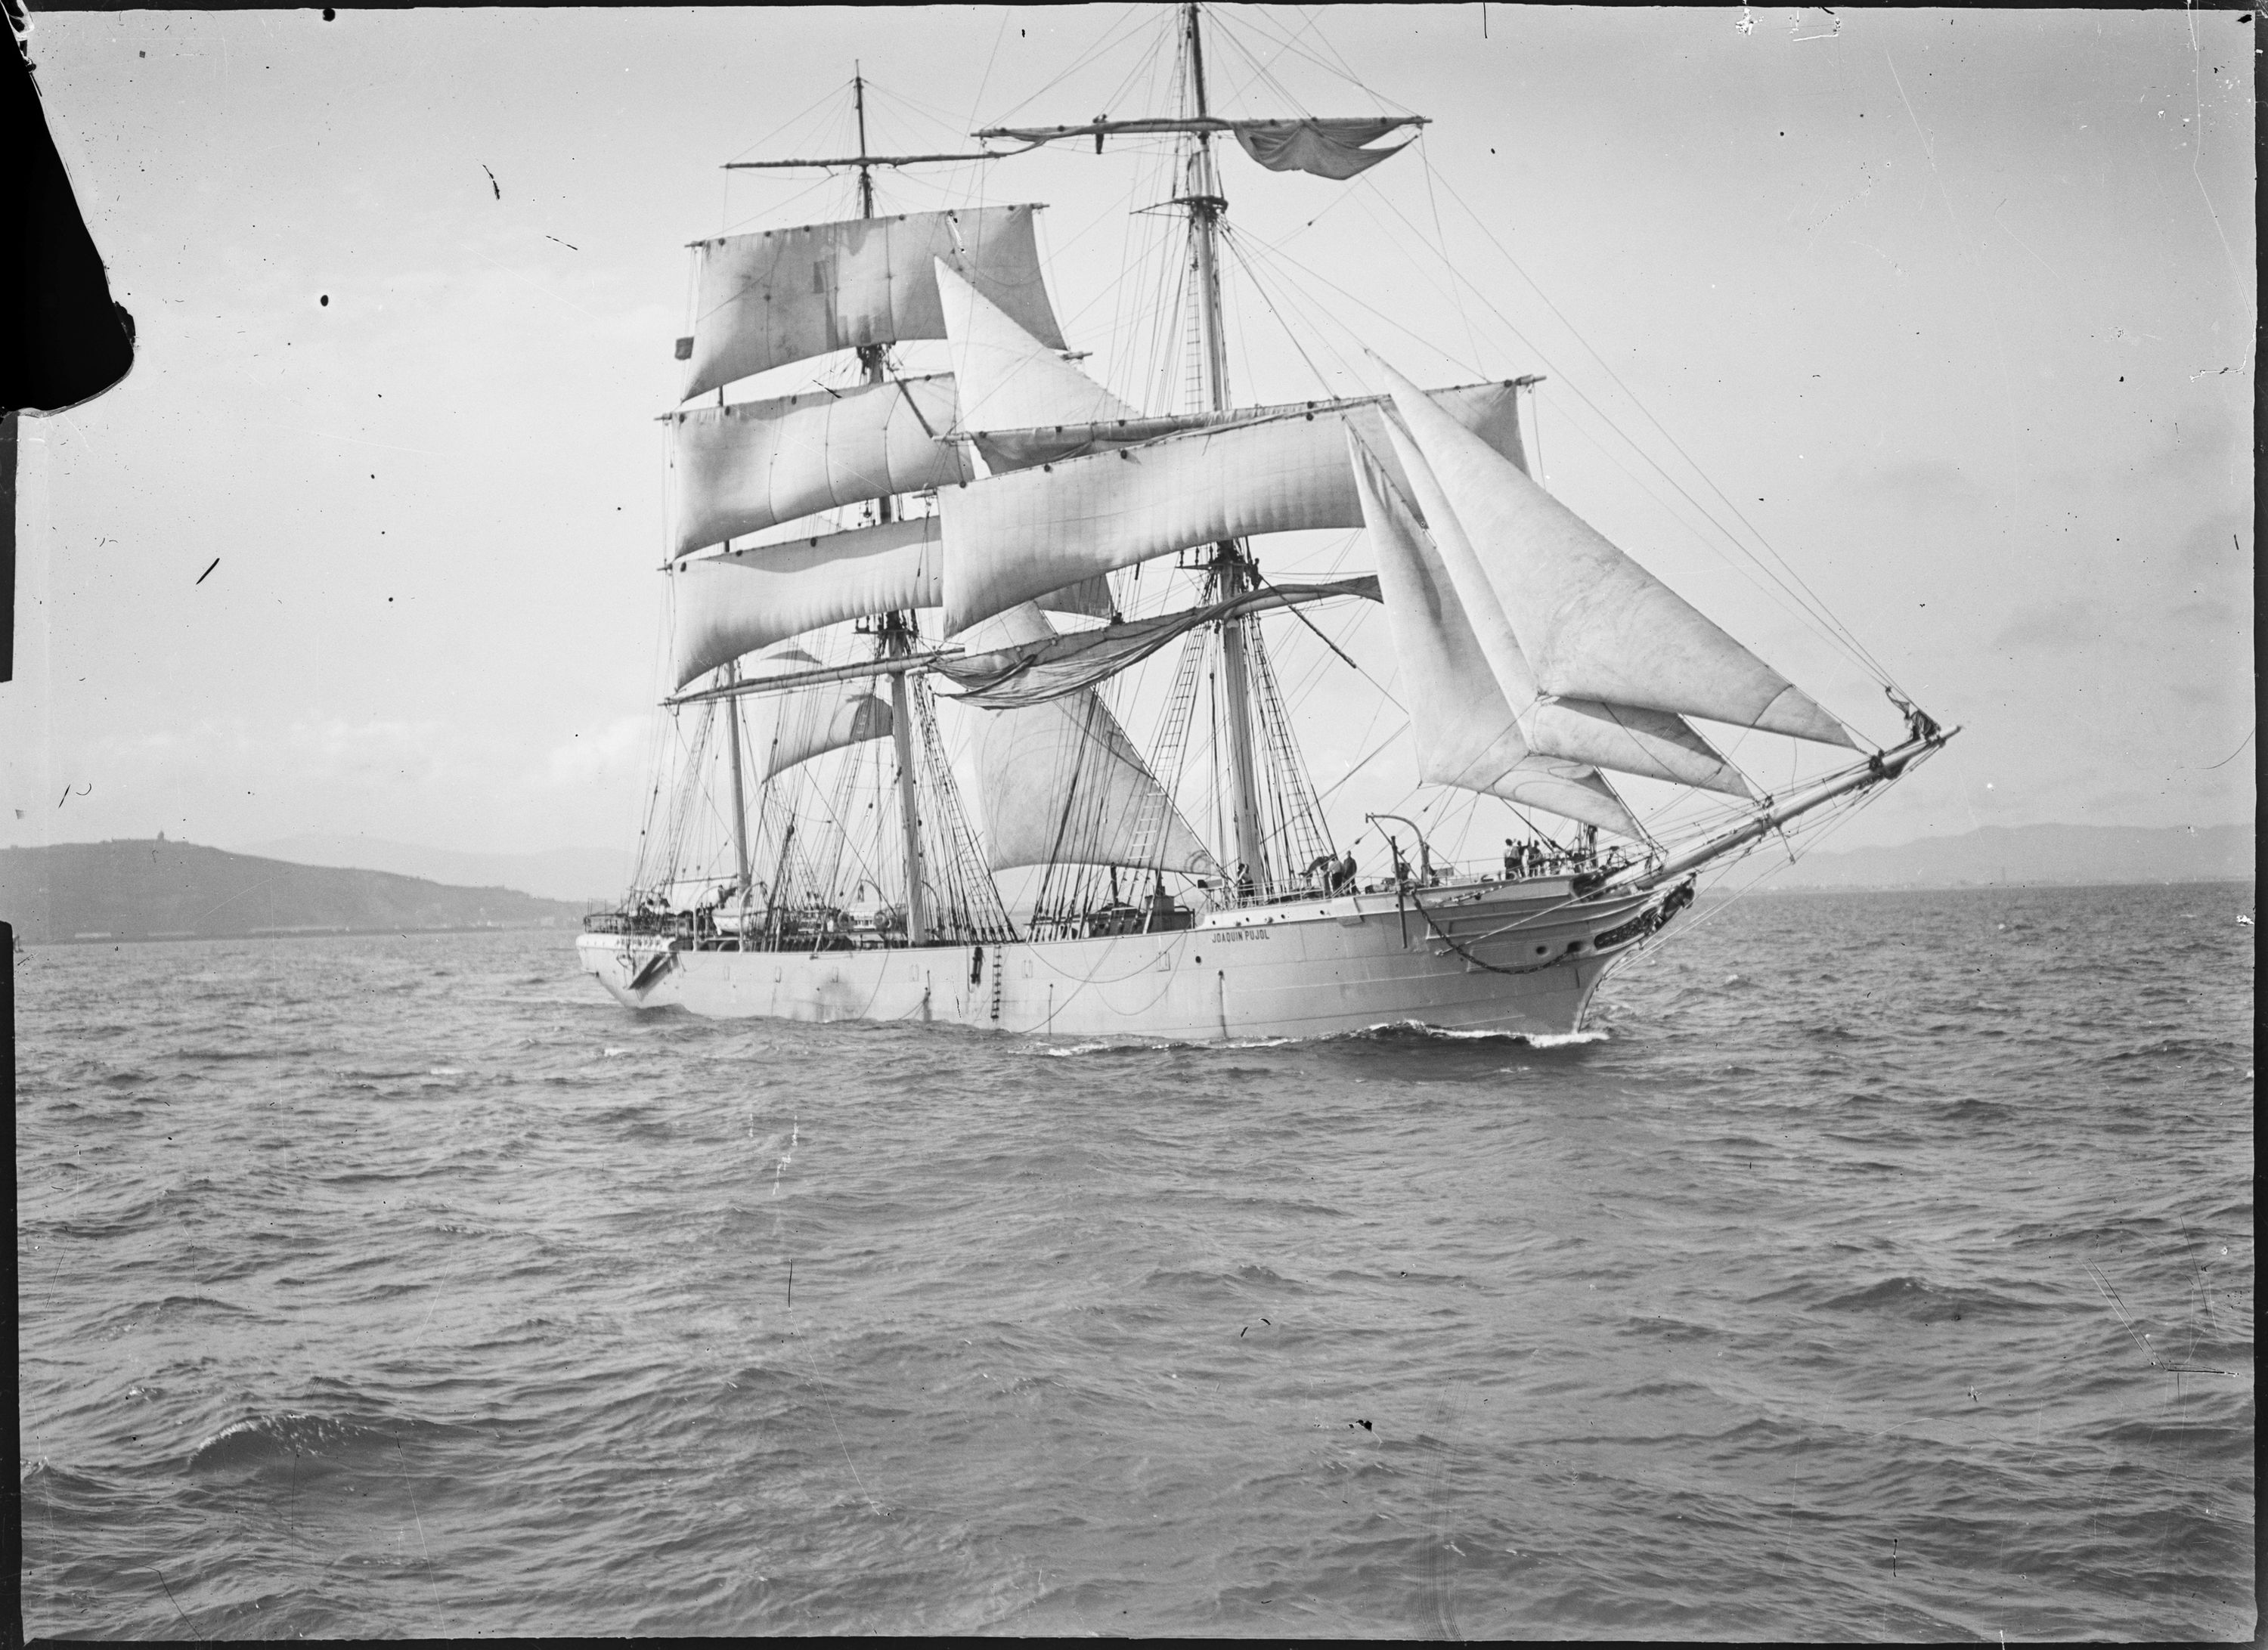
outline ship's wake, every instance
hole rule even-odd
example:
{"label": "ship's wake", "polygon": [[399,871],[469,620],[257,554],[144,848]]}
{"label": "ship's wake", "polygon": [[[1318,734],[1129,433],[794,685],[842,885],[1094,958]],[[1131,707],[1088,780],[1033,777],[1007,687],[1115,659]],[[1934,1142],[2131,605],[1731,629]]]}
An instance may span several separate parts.
{"label": "ship's wake", "polygon": [[1567,1033],[1520,1033],[1483,1028],[1438,1028],[1416,1020],[1402,1020],[1343,1034],[1329,1041],[1357,1041],[1385,1043],[1407,1042],[1501,1043],[1543,1049],[1609,1042],[1609,1034],[1602,1030],[1584,1030]]}

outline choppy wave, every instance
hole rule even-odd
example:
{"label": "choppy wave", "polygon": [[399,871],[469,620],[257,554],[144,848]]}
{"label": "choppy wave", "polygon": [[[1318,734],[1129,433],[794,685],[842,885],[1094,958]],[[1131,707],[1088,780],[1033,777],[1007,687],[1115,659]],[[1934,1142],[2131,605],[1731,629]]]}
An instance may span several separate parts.
{"label": "choppy wave", "polygon": [[291,1411],[284,1411],[235,1421],[191,1447],[187,1465],[190,1473],[254,1475],[299,1463],[339,1462],[384,1451],[415,1429]]}
{"label": "choppy wave", "polygon": [[1608,982],[1590,1032],[1546,1043],[1398,1026],[1317,1042],[1015,1039],[904,1026],[805,1026],[626,1013],[576,976],[571,948],[542,933],[56,948],[18,975],[18,1367],[25,1624],[33,1634],[131,1638],[979,1632],[1283,1637],[2249,1639],[2255,1629],[2250,930],[2177,919],[2160,890],[1999,891],[1747,900],[1646,951]]}

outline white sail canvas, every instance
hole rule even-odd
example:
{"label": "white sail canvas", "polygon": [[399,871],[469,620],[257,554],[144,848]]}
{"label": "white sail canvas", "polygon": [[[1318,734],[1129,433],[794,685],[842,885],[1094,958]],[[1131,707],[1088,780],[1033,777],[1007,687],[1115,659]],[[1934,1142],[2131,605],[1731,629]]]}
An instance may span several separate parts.
{"label": "white sail canvas", "polygon": [[826,510],[973,478],[960,446],[945,438],[956,416],[954,379],[946,373],[679,412],[673,417],[677,506],[674,552],[679,556]]}
{"label": "white sail canvas", "polygon": [[842,221],[720,238],[695,243],[696,306],[682,401],[780,365],[851,348],[945,336],[944,317],[933,271],[939,259],[960,269],[1031,334],[1060,348],[1063,342],[1040,274],[1031,205],[1020,204]]}
{"label": "white sail canvas", "polygon": [[1117,397],[1018,322],[941,258],[934,268],[959,392],[959,424],[969,431],[1018,430],[1049,425],[1105,423],[1139,417],[1139,411]]}
{"label": "white sail canvas", "polygon": [[1852,739],[1822,708],[1493,451],[1440,411],[1407,379],[1386,366],[1397,410],[1476,551],[1476,562],[1496,591],[1543,693],[1683,714],[1848,747]]}
{"label": "white sail canvas", "polygon": [[1432,541],[1504,697],[1514,709],[1528,747],[1539,755],[1568,759],[1621,772],[1749,797],[1752,790],[1699,733],[1675,714],[1580,699],[1551,699],[1543,696],[1503,604],[1422,454],[1390,420],[1387,431],[1426,513]]}
{"label": "white sail canvas", "polygon": [[[1351,430],[1383,452],[1387,420],[1379,404],[1364,402],[1316,404],[1201,429],[939,490],[947,545],[946,620],[948,633],[1065,584],[1186,549],[1256,534],[1362,526],[1362,510],[1346,460],[1344,439]],[[1517,422],[1505,412],[1514,394],[1510,385],[1484,384],[1434,393],[1453,424],[1466,420],[1517,451]]]}
{"label": "white sail canvas", "polygon": [[1640,839],[1645,835],[1611,789],[1585,763],[1536,754],[1528,747],[1440,560],[1403,500],[1395,495],[1380,465],[1350,437],[1349,450],[1366,513],[1405,702],[1420,709],[1410,723],[1421,780],[1492,794]]}
{"label": "white sail canvas", "polygon": [[[978,796],[987,830],[988,861],[996,869],[1055,863],[1115,864],[1196,874],[1212,873],[1214,858],[1163,790],[1108,706],[1090,689],[1029,707],[982,713],[973,735]],[[996,648],[1042,639],[1055,631],[1035,606],[1024,603],[984,622],[966,638],[972,647]]]}
{"label": "white sail canvas", "polygon": [[673,677],[677,687],[748,652],[817,629],[872,613],[937,606],[940,600],[939,521],[934,518],[918,518],[681,562],[675,569],[676,612],[673,635]]}

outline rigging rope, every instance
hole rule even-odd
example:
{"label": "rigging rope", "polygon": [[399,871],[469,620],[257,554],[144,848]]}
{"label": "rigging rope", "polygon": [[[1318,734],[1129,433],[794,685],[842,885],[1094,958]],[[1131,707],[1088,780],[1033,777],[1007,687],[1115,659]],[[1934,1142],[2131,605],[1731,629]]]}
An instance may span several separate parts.
{"label": "rigging rope", "polygon": [[[1551,370],[1581,402],[1609,428],[1627,443],[1643,461],[1653,469],[1742,555],[1756,564],[1756,571],[1778,586],[1796,606],[1789,610],[1792,615],[1805,623],[1824,640],[1845,654],[1882,685],[1896,686],[1889,674],[1848,630],[1842,625],[1808,587],[1800,593],[1766,564],[1730,530],[1719,522],[1708,508],[1648,453],[1618,429],[1603,410],[1566,374],[1559,370],[1542,349],[1536,345],[1489,299],[1486,293],[1454,269],[1452,274],[1479,298],[1491,314],[1498,320],[1534,355],[1539,364]],[[1259,248],[1262,253],[1304,276],[1319,283],[1428,350],[1440,351],[1439,344],[1411,328],[1283,251],[1283,243],[1272,245],[1254,236],[1246,236],[1246,239]],[[1379,190],[1381,199],[1402,223],[1422,240],[1422,232]],[[1477,363],[1461,360],[1457,365],[1484,377],[1484,369]],[[1722,556],[1724,552],[1697,534],[1697,538],[1713,554]],[[1457,194],[1453,185],[1446,185],[1454,199],[1470,213],[1472,210]],[[1360,178],[1355,181],[1378,190],[1378,186],[1366,178]],[[1736,562],[1732,564],[1746,577],[1750,577]],[[1689,533],[1694,531],[1690,523],[1680,522]],[[1694,461],[1679,448],[1681,456],[1685,456],[1690,465]],[[1696,464],[1696,473],[1706,477]],[[1711,491],[1718,490],[1711,482]],[[1769,596],[1770,591],[1762,591]]]}
{"label": "rigging rope", "polygon": [[[1755,537],[1756,541],[1786,572],[1787,577],[1801,593],[1801,599],[1808,600],[1821,619],[1834,628],[1841,638],[1844,645],[1883,685],[1896,686],[1895,681],[1855,635],[1835,616],[1794,568],[1743,513],[1738,505],[1731,500],[1669,431],[1623,382],[1612,367],[1589,343],[1544,292],[1540,286],[1504,246],[1486,222],[1465,202],[1454,185],[1444,180],[1444,185],[1506,261],[1567,329],[1570,335],[1599,365],[1608,377],[1646,420],[1663,438],[1725,506]],[[1704,508],[1704,514],[1735,547],[1757,562],[1759,568],[1786,589],[1786,583],[1746,547],[1741,544],[1737,537],[1716,521],[1696,499],[1696,508]],[[1484,293],[1459,270],[1451,266],[1453,275],[1473,290],[1507,326],[1512,325],[1488,299]],[[1671,481],[1673,487],[1679,484],[1662,469],[1663,477]],[[1390,200],[1387,200],[1389,210],[1393,210]],[[1381,200],[1387,199],[1381,190]],[[1637,449],[1644,458],[1643,449]],[[1570,379],[1570,387],[1576,387]]]}

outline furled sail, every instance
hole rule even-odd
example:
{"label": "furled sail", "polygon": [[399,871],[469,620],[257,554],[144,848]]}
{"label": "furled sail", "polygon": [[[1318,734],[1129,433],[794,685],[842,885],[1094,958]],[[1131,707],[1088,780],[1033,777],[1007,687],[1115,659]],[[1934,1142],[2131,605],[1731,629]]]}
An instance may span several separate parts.
{"label": "furled sail", "polygon": [[934,269],[940,259],[957,270],[1027,331],[1060,349],[1061,335],[1045,291],[1037,255],[1031,204],[848,220],[696,242],[696,309],[682,401],[775,366],[840,350],[946,335]]}
{"label": "furled sail", "polygon": [[1852,738],[1826,711],[1439,409],[1389,366],[1395,402],[1494,590],[1543,693],[1705,718],[1850,748]]}
{"label": "furled sail", "polygon": [[1274,586],[1146,620],[1115,622],[1097,630],[1080,630],[940,659],[935,668],[964,689],[954,701],[990,711],[1038,703],[1092,687],[1152,655],[1167,644],[1204,623],[1307,601],[1349,596],[1380,600],[1379,579],[1366,576],[1322,585]]}
{"label": "furled sail", "polygon": [[[799,690],[785,690],[746,702],[749,739],[759,783],[815,757],[855,743],[890,737],[894,730],[892,706],[873,692],[873,678],[827,683]],[[753,678],[817,665],[818,659],[799,650],[787,650],[767,657],[751,674]]]}
{"label": "furled sail", "polygon": [[1480,792],[1602,827],[1635,840],[1644,833],[1610,788],[1585,763],[1538,755],[1528,748],[1438,555],[1374,459],[1350,436],[1349,444],[1406,700],[1418,710],[1410,722],[1421,780]]}
{"label": "furled sail", "polygon": [[969,432],[990,472],[995,475],[1134,446],[1164,437],[1233,421],[1219,414],[1180,414]]}
{"label": "furled sail", "polygon": [[[1350,429],[1385,452],[1386,416],[1379,402],[1318,403],[943,489],[939,495],[947,544],[946,621],[948,634],[1064,584],[1185,549],[1254,534],[1362,526],[1362,513],[1344,445]],[[1504,410],[1516,393],[1510,384],[1484,384],[1432,393],[1447,420],[1516,446],[1516,424]]]}
{"label": "furled sail", "polygon": [[1099,154],[1108,136],[1140,136],[1169,133],[1232,133],[1253,160],[1272,171],[1300,171],[1343,181],[1400,151],[1406,144],[1385,150],[1369,150],[1363,146],[1399,128],[1427,123],[1423,116],[1386,116],[1281,119],[1226,119],[1204,115],[1115,120],[1106,116],[1089,123],[1040,128],[992,128],[975,134],[981,138],[1016,138],[1035,145],[1068,137],[1093,136]]}
{"label": "furled sail", "polygon": [[[1356,409],[1383,407],[1390,402],[1385,395],[1249,407],[1229,411],[1128,417],[1102,422],[1067,423],[1015,429],[975,430],[968,431],[991,473],[997,474],[1136,446],[1169,435],[1278,418],[1344,415]],[[1514,380],[1462,387],[1431,392],[1460,420],[1525,470],[1518,424]],[[1377,432],[1366,417],[1366,432]]]}
{"label": "furled sail", "polygon": [[942,259],[939,259],[934,270],[959,393],[959,424],[968,431],[1024,429],[1035,426],[1104,423],[1139,417],[1139,410],[1125,403],[1023,326]]}
{"label": "furled sail", "polygon": [[[1165,792],[1107,705],[1090,689],[1042,703],[986,715],[975,737],[977,788],[987,826],[989,861],[994,869],[1055,863],[1108,864],[1209,875],[1218,872],[1213,858]],[[1035,607],[1025,603],[990,620],[970,638],[971,645],[995,649],[1044,640],[1053,630]]]}
{"label": "furled sail", "polygon": [[678,495],[677,556],[822,511],[908,491],[970,480],[973,475],[959,445],[945,438],[956,420],[954,377],[936,375],[682,411],[674,415]]}
{"label": "furled sail", "polygon": [[1363,146],[1401,127],[1416,123],[1414,117],[1370,117],[1234,122],[1233,128],[1237,141],[1249,157],[1263,166],[1278,172],[1295,170],[1335,180],[1345,180],[1400,151],[1406,144],[1378,151]]}
{"label": "furled sail", "polygon": [[935,606],[940,602],[939,520],[923,517],[683,562],[675,567],[676,602],[673,668],[679,687],[739,656],[819,628],[864,615]]}
{"label": "furled sail", "polygon": [[1673,713],[1580,699],[1550,699],[1542,694],[1500,600],[1423,455],[1397,425],[1388,424],[1389,438],[1430,524],[1429,534],[1478,644],[1506,702],[1519,718],[1521,737],[1532,751],[1624,772],[1750,798],[1753,790],[1698,732]]}

